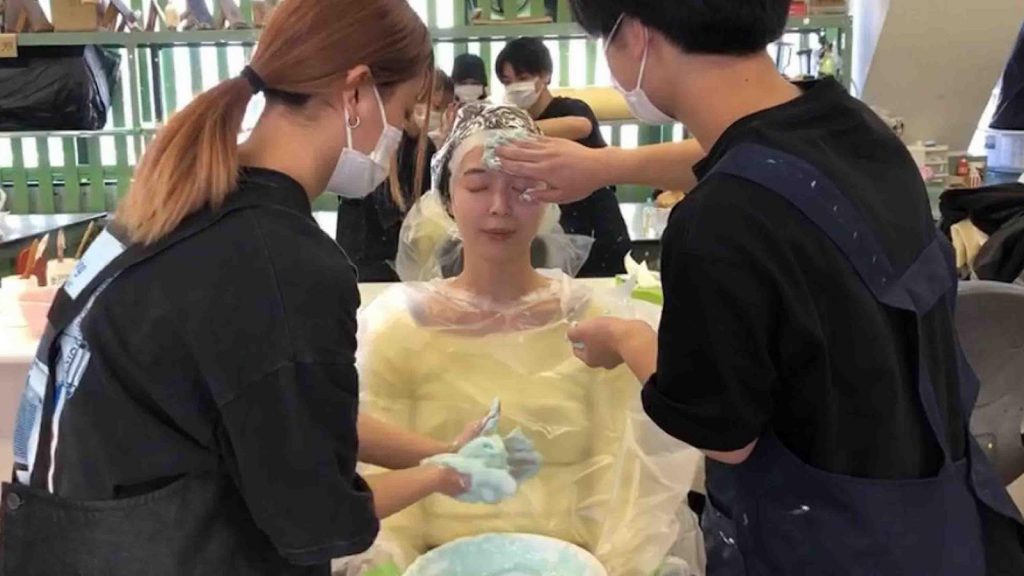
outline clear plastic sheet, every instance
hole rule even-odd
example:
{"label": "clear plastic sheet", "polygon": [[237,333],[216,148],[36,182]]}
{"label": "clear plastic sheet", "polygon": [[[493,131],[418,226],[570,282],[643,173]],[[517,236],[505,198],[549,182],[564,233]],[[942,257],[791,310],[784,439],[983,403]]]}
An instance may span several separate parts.
{"label": "clear plastic sheet", "polygon": [[[463,106],[457,113],[451,133],[432,160],[432,190],[423,196],[406,216],[399,238],[399,245],[395,268],[402,281],[425,281],[456,276],[462,271],[462,238],[448,208],[455,183],[453,176],[471,151],[482,150],[485,166],[493,172],[501,169],[494,155],[495,147],[511,139],[527,138],[541,133],[526,112],[513,107],[473,103]],[[538,268],[559,269],[573,277],[582,268],[595,241],[590,237],[565,234],[559,225],[560,211],[556,205],[547,205],[531,251],[532,264]],[[528,202],[528,190],[519,197]]]}
{"label": "clear plastic sheet", "polygon": [[[396,259],[396,270],[400,278],[406,282],[455,277],[462,269],[462,242],[455,222],[446,210],[437,191],[429,191],[417,202],[406,216],[399,237],[399,247]],[[532,262],[537,268],[558,269],[571,276],[575,276],[587,260],[594,241],[591,237],[565,234],[558,224],[560,212],[556,205],[549,205],[531,253]]]}
{"label": "clear plastic sheet", "polygon": [[380,546],[371,553],[377,563],[392,562],[403,569],[420,554],[458,538],[492,532],[524,532],[548,536],[574,543],[594,553],[612,576],[651,576],[664,564],[670,550],[695,568],[703,565],[702,545],[696,519],[686,508],[686,494],[702,477],[703,455],[664,434],[645,416],[639,401],[640,384],[625,367],[612,371],[589,369],[574,357],[565,332],[572,322],[609,314],[657,322],[658,308],[624,299],[617,292],[597,293],[559,271],[543,271],[546,285],[516,303],[500,305],[455,289],[449,280],[402,284],[389,289],[360,314],[359,370],[362,389],[362,410],[438,440],[457,436],[465,422],[485,413],[494,398],[501,397],[503,414],[498,432],[504,436],[517,427],[535,444],[545,463],[538,476],[522,484],[516,497],[496,506],[466,504],[435,496],[383,522]]}

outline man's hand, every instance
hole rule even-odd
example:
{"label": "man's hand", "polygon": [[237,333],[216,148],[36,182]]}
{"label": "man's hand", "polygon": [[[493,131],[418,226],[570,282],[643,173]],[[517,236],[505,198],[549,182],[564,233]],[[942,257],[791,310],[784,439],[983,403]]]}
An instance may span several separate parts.
{"label": "man's hand", "polygon": [[613,369],[625,363],[641,382],[647,382],[655,371],[657,362],[657,335],[647,323],[637,320],[603,317],[582,322],[570,328],[567,335],[573,346],[575,355],[588,366],[598,368]]}
{"label": "man's hand", "polygon": [[560,204],[572,203],[588,197],[595,191],[609,184],[603,177],[604,155],[614,153],[612,148],[592,149],[572,141],[559,138],[541,137],[512,142],[497,149],[503,172],[515,176],[547,183],[547,188],[530,190],[529,195],[538,201]]}

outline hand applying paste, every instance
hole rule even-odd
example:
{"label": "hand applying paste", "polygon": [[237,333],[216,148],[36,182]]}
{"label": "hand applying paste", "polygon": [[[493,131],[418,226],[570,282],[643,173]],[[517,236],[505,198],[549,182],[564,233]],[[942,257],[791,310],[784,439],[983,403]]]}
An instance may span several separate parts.
{"label": "hand applying paste", "polygon": [[[505,131],[495,132],[488,137],[484,147],[483,160],[488,169],[495,171],[501,171],[502,167],[500,158],[497,153],[497,149],[514,142],[529,140],[535,140],[536,136],[532,133],[524,129],[506,130]],[[536,201],[531,193],[539,188],[528,188],[519,196],[523,201],[530,202]]]}
{"label": "hand applying paste", "polygon": [[433,464],[453,469],[470,479],[470,490],[456,499],[464,502],[496,504],[515,494],[519,484],[528,480],[538,474],[543,460],[532,442],[518,428],[503,439],[497,433],[501,410],[500,400],[496,398],[492,403],[490,411],[480,425],[480,436],[469,441],[455,454],[444,454],[424,460],[424,464]]}
{"label": "hand applying paste", "polygon": [[456,499],[469,503],[477,503],[496,504],[514,495],[518,487],[517,483],[509,471],[508,454],[500,438],[492,435],[475,439],[465,446],[456,454],[444,454],[426,459],[423,463],[436,465],[452,469],[470,479],[470,489]]}

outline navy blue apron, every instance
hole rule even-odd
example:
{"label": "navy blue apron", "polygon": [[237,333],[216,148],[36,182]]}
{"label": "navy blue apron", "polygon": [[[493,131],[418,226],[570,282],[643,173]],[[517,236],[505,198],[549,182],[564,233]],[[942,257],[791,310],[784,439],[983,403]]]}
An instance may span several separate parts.
{"label": "navy blue apron", "polygon": [[[980,507],[984,507],[1020,525],[1024,522],[994,470],[965,426],[969,449],[965,459],[952,460],[945,427],[925,361],[918,355],[918,394],[932,432],[944,455],[943,467],[935,477],[900,481],[862,479],[825,472],[807,465],[769,431],[759,441],[750,458],[738,467],[708,461],[707,479],[709,498],[701,521],[708,551],[708,576],[850,575],[854,576],[985,576],[985,551]],[[955,306],[957,282],[951,247],[940,233],[907,270],[894,269],[879,241],[855,207],[827,177],[801,158],[756,144],[739,145],[711,170],[752,181],[784,197],[824,232],[849,261],[866,287],[882,305],[914,313],[919,320],[944,300]],[[978,394],[979,383],[957,344],[962,410],[968,421]]]}
{"label": "navy blue apron", "polygon": [[105,501],[71,501],[52,494],[50,485],[52,425],[54,419],[59,335],[81,314],[93,294],[123,271],[137,265],[216,224],[229,213],[265,204],[257,195],[231,195],[220,211],[195,214],[167,237],[149,247],[129,246],[124,250],[115,236],[105,231],[90,250],[115,243],[118,254],[97,264],[101,269],[71,289],[80,270],[65,284],[49,313],[49,326],[40,345],[37,360],[48,367],[36,455],[29,479],[3,484],[0,508],[0,576],[175,576],[185,574],[200,576],[242,575],[247,576],[328,576],[329,564],[302,567],[290,565],[280,556],[267,536],[258,529],[236,485],[223,469],[190,475],[145,495]]}

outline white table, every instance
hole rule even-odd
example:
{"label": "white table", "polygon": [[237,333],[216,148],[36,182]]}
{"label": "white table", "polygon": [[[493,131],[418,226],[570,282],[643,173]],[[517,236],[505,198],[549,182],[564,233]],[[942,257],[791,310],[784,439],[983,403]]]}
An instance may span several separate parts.
{"label": "white table", "polygon": [[32,239],[57,230],[87,223],[105,218],[107,213],[85,213],[81,214],[31,215],[15,215],[7,214],[0,217],[0,245],[5,245]]}

